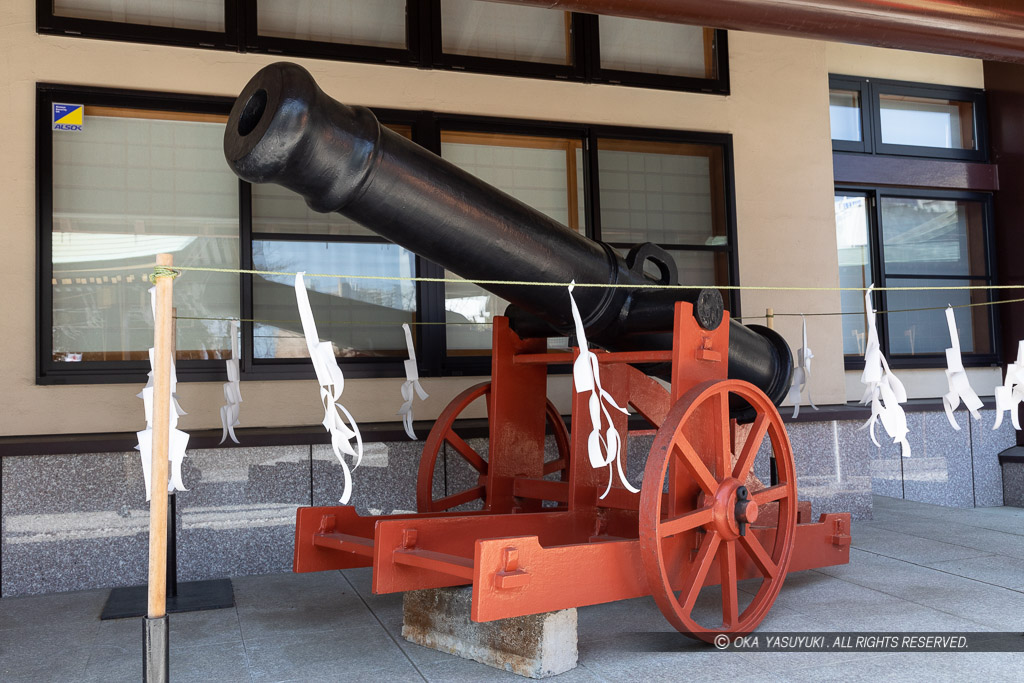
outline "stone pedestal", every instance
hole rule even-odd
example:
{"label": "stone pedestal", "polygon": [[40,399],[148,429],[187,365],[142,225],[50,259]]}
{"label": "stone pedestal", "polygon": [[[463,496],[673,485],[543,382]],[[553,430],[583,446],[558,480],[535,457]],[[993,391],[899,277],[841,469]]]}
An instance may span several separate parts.
{"label": "stone pedestal", "polygon": [[563,673],[577,667],[577,611],[572,609],[475,624],[470,619],[472,587],[452,587],[408,592],[404,593],[404,618],[402,634],[409,642],[477,661],[492,667],[532,678],[542,678]]}

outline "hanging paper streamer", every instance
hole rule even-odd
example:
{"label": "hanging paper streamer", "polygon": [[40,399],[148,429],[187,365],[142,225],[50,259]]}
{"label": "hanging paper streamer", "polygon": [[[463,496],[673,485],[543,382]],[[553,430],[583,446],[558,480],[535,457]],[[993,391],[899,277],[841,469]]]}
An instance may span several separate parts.
{"label": "hanging paper streamer", "polygon": [[[325,415],[322,423],[331,435],[332,449],[343,469],[344,475],[344,489],[340,502],[347,505],[352,493],[352,476],[351,471],[343,456],[350,455],[354,459],[353,469],[358,467],[362,458],[363,446],[359,429],[349,411],[339,403],[344,387],[344,378],[335,356],[332,343],[328,341],[320,341],[303,280],[304,272],[298,272],[295,277],[296,300],[307,346],[320,388],[320,395]],[[351,443],[355,438],[355,448]]]}
{"label": "hanging paper streamer", "polygon": [[239,323],[234,320],[230,322],[231,352],[231,358],[226,361],[226,368],[228,381],[222,386],[226,403],[220,410],[220,415],[222,423],[222,438],[219,443],[223,444],[229,437],[236,444],[240,444],[234,432],[234,427],[240,425],[240,406],[242,399],[240,391],[239,360],[240,354],[238,333],[239,329]]}
{"label": "hanging paper streamer", "polygon": [[415,350],[409,325],[403,323],[402,327],[404,331],[409,357],[404,363],[406,379],[401,388],[401,393],[404,401],[397,414],[402,415],[403,426],[407,435],[412,441],[417,439],[413,429],[413,421],[412,406],[414,398],[414,392],[422,400],[426,400],[429,396],[423,389],[419,381]]}
{"label": "hanging paper streamer", "polygon": [[972,388],[962,363],[961,350],[953,309],[950,305],[945,312],[952,347],[945,349],[947,364],[946,374],[949,388],[949,392],[944,395],[942,399],[947,418],[954,429],[959,431],[960,427],[952,413],[962,401],[976,421],[981,418],[979,410],[984,404]]}
{"label": "hanging paper streamer", "polygon": [[[177,429],[178,418],[186,413],[180,406],[176,392],[177,381],[175,365],[172,359],[170,370],[170,391],[168,456],[170,463],[168,491],[187,491],[183,484],[181,469],[189,438],[188,434]],[[151,469],[153,445],[154,379],[155,357],[155,348],[150,348],[148,352],[150,367],[147,384],[137,396],[143,399],[147,429],[137,432],[138,442],[136,449],[140,451],[147,502],[151,497]],[[151,306],[155,316],[155,288],[150,288]]]}
{"label": "hanging paper streamer", "polygon": [[[640,491],[630,484],[623,471],[620,455],[622,444],[620,436],[614,427],[607,406],[609,405],[623,413],[628,414],[626,409],[617,405],[612,396],[601,388],[598,359],[589,349],[581,317],[572,293],[575,284],[574,280],[568,288],[571,307],[575,326],[579,355],[574,362],[573,370],[574,386],[577,393],[591,392],[589,399],[589,409],[592,426],[592,431],[588,438],[588,453],[591,465],[595,468],[609,467],[609,482],[600,499],[605,498],[611,489],[616,469],[619,479],[625,488],[635,494]],[[603,435],[601,431],[602,421],[602,413],[608,426]]]}
{"label": "hanging paper streamer", "polygon": [[895,443],[900,443],[903,457],[910,457],[911,453],[907,435],[909,431],[906,416],[900,404],[906,402],[907,396],[903,385],[891,371],[885,358],[880,349],[875,321],[875,312],[871,304],[872,284],[865,293],[865,307],[867,318],[867,342],[865,352],[865,366],[862,376],[862,382],[867,386],[861,402],[862,405],[871,405],[871,416],[864,426],[869,428],[871,440],[875,445],[881,447],[875,436],[875,422],[880,419],[884,428]]}
{"label": "hanging paper streamer", "polygon": [[806,386],[809,405],[815,410],[818,410],[812,399],[808,385],[810,378],[810,370],[811,360],[814,356],[808,346],[807,339],[807,330],[806,319],[801,316],[803,320],[802,329],[802,346],[798,352],[797,363],[792,376],[792,383],[787,400],[792,402],[794,408],[793,415],[794,420],[798,417],[801,404],[801,395]]}
{"label": "hanging paper streamer", "polygon": [[1016,362],[1008,365],[1003,385],[995,388],[996,412],[996,417],[993,430],[998,429],[1001,425],[1004,411],[1009,411],[1014,428],[1019,431],[1021,427],[1019,420],[1018,409],[1019,404],[1024,400],[1024,340],[1020,340],[1018,347],[1018,354]]}

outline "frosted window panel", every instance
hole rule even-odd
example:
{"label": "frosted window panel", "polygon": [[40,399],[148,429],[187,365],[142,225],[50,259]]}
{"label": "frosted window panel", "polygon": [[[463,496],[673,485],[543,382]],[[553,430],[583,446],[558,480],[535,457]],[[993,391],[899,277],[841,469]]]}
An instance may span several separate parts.
{"label": "frosted window panel", "polygon": [[[495,144],[478,144],[450,141],[465,138],[457,133],[449,133],[442,136],[442,157],[454,164],[565,225],[569,224],[570,212],[579,226],[583,209],[570,206],[570,195],[579,200],[578,190],[569,186],[570,163],[577,168],[572,173],[578,185],[582,177],[579,146],[575,141],[560,139],[537,140],[533,143],[542,147],[525,147]],[[445,290],[446,319],[449,324],[446,329],[449,353],[467,353],[491,348],[491,323],[494,316],[503,314],[508,302],[470,283],[446,283]],[[445,277],[456,278],[456,274],[448,272]]]}
{"label": "frosted window panel", "polygon": [[[991,353],[990,337],[989,306],[965,307],[987,301],[988,293],[984,290],[934,290],[929,291],[890,291],[887,295],[887,310],[894,311],[910,309],[934,308],[939,310],[915,310],[902,313],[892,312],[887,315],[888,325],[889,347],[893,355],[942,354],[950,344],[947,322],[942,309],[952,304],[962,352],[967,353]],[[984,285],[983,281],[928,279],[907,279],[887,278],[888,287],[960,287],[968,285]]]}
{"label": "frosted window panel", "polygon": [[571,14],[562,11],[471,0],[441,0],[441,22],[442,48],[445,53],[472,56],[558,64],[570,64],[569,26]]}
{"label": "frosted window panel", "polygon": [[[87,107],[83,132],[53,132],[53,355],[58,361],[143,360],[154,339],[147,278],[159,253],[173,253],[175,265],[226,268],[239,268],[238,207],[238,181],[224,160],[222,146],[224,123],[90,115]],[[191,272],[175,281],[178,358],[222,358],[231,355],[228,320],[188,320],[184,318],[238,318],[238,274]]]}
{"label": "frosted window panel", "polygon": [[883,94],[879,96],[882,137],[883,144],[909,145],[949,149],[976,149],[973,120],[973,105],[968,102]]}
{"label": "frosted window panel", "polygon": [[[304,281],[320,339],[332,342],[336,356],[343,357],[405,356],[407,350],[401,323],[415,323],[416,305],[416,283],[408,279],[415,276],[415,255],[393,244],[320,242],[254,241],[253,246],[253,261],[256,270],[375,276],[394,279],[369,279],[305,276]],[[256,275],[253,280],[254,354],[256,358],[309,358],[295,303],[294,275]]]}
{"label": "frosted window panel", "polygon": [[224,0],[53,0],[53,15],[65,17],[177,28],[184,29],[224,32],[225,28],[224,22],[225,16]]}
{"label": "frosted window panel", "polygon": [[[865,196],[835,196],[835,209],[840,287],[865,288],[871,284],[871,264],[869,234],[868,201]],[[844,355],[863,355],[866,343],[866,319],[864,313],[864,297],[861,291],[841,291],[840,296],[842,314]]]}
{"label": "frosted window panel", "polygon": [[406,0],[259,0],[257,6],[258,33],[263,36],[302,40],[396,48],[406,48]]}
{"label": "frosted window panel", "polygon": [[705,56],[704,28],[700,27],[619,17],[599,16],[599,31],[601,67],[607,69],[699,78],[709,77]]}
{"label": "frosted window panel", "polygon": [[648,241],[660,244],[693,244],[716,245],[726,243],[725,228],[716,220],[714,206],[722,198],[712,195],[712,170],[710,157],[667,153],[604,149],[599,141],[600,206],[602,223],[602,239],[607,242],[634,244]]}
{"label": "frosted window panel", "polygon": [[858,141],[862,140],[860,100],[859,93],[854,91],[842,91],[832,90],[830,94],[830,112],[831,136],[832,140],[851,141]]}
{"label": "frosted window panel", "polygon": [[884,256],[887,273],[891,275],[911,274],[918,275],[979,275],[987,272],[984,242],[984,205],[975,201],[899,198],[883,197],[880,201]]}

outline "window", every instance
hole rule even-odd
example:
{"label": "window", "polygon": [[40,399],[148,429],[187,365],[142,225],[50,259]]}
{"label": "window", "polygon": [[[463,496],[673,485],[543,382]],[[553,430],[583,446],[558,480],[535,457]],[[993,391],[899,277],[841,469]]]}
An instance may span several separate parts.
{"label": "window", "polygon": [[[39,383],[142,382],[153,337],[147,279],[156,253],[173,252],[176,265],[307,273],[306,283],[321,337],[332,340],[349,376],[402,376],[406,349],[401,323],[428,323],[413,328],[422,375],[489,374],[490,321],[504,311],[505,302],[470,283],[415,282],[404,278],[454,275],[339,215],[313,213],[299,196],[274,185],[250,185],[237,179],[223,160],[222,136],[230,99],[41,85],[38,90],[39,273]],[[378,109],[375,113],[386,125],[569,227],[625,251],[638,242],[658,242],[675,256],[683,283],[732,285],[735,255],[730,136],[451,116]],[[242,318],[241,371],[248,380],[313,376],[296,312],[292,276],[187,271],[175,284],[178,371],[184,380],[221,380],[224,360],[230,353],[230,320]],[[54,104],[85,105],[82,131],[51,130]],[[388,276],[396,280],[325,277],[314,274]]]}
{"label": "window", "polygon": [[643,20],[605,17],[534,7],[473,0],[168,0],[37,0],[37,32],[44,33],[411,66],[725,94],[729,92],[726,31]]}
{"label": "window", "polygon": [[[865,188],[836,190],[835,206],[840,282],[841,287],[865,287],[872,283],[879,287],[961,286],[994,284],[988,230],[991,212],[991,196],[975,193]],[[948,304],[953,306],[965,364],[984,365],[995,361],[993,312],[989,306],[969,306],[989,301],[988,290],[877,291],[874,303],[876,309],[890,312],[877,318],[881,346],[894,366],[945,366],[944,352],[950,341],[942,309]],[[844,352],[853,366],[864,352],[866,326],[863,296],[860,292],[842,292]]]}
{"label": "window", "polygon": [[236,23],[238,0],[37,0],[37,30],[42,33],[52,33],[151,43],[226,49],[237,49],[239,38]]}
{"label": "window", "polygon": [[984,92],[980,90],[838,76],[830,76],[830,113],[833,147],[836,151],[983,161],[987,160],[987,138],[985,124]]}
{"label": "window", "polygon": [[[105,93],[40,91],[39,150],[41,191],[39,251],[45,286],[40,289],[40,345],[39,370],[41,376],[111,374],[144,366],[153,333],[147,277],[156,253],[173,252],[179,265],[238,269],[240,248],[238,184],[223,158],[222,137],[228,102],[198,97],[188,103],[129,94],[119,101],[127,106],[108,106],[111,100]],[[183,369],[203,360],[230,357],[229,324],[224,319],[239,316],[239,287],[237,274],[196,272],[178,282],[176,347]],[[81,130],[51,130],[51,105],[68,102],[85,105]]]}

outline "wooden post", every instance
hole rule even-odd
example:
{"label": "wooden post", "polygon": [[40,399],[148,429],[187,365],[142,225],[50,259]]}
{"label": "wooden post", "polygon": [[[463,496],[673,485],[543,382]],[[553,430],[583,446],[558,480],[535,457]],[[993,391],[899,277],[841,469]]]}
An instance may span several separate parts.
{"label": "wooden post", "polygon": [[[155,278],[156,295],[155,328],[153,431],[151,475],[151,495],[149,529],[149,555],[148,618],[155,619],[166,615],[166,563],[167,541],[169,416],[171,407],[171,396],[170,380],[173,326],[172,299],[173,278],[165,276]],[[174,258],[169,254],[158,254],[155,265],[170,268]]]}
{"label": "wooden post", "polygon": [[770,329],[774,329],[774,312],[772,307],[768,307],[766,310],[766,326]]}

